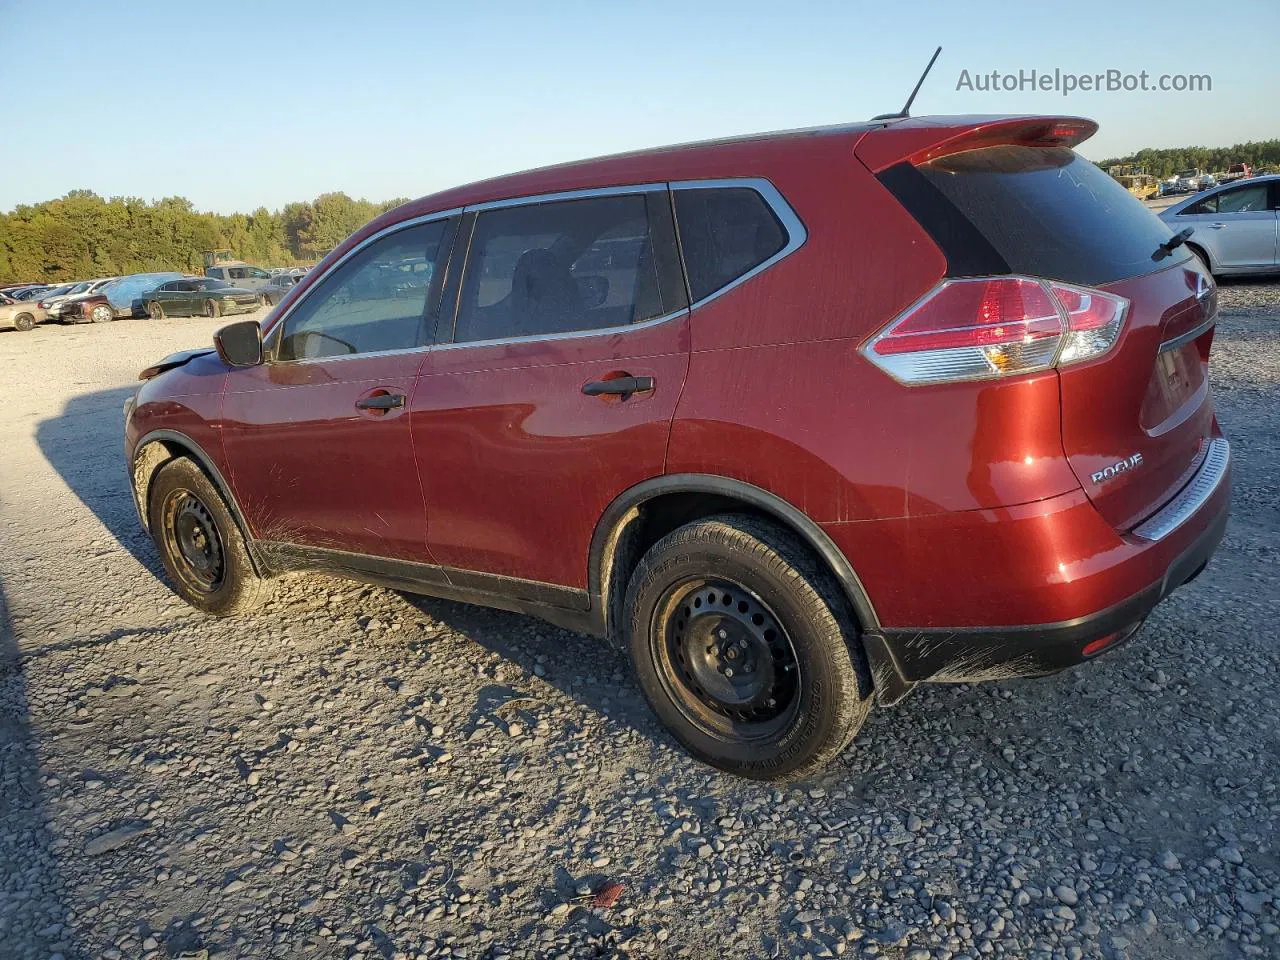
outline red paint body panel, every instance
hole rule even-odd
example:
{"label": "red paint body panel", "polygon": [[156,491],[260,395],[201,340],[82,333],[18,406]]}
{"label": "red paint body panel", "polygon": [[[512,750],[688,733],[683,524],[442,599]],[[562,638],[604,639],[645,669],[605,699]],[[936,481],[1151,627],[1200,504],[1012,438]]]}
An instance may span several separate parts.
{"label": "red paint body panel", "polygon": [[[579,588],[586,587],[589,548],[597,521],[611,501],[631,486],[663,473],[671,420],[689,362],[687,314],[653,325],[608,335],[486,345],[478,344],[434,350],[419,380],[412,407],[414,443],[427,495],[431,553],[446,566]],[[582,385],[619,373],[654,377],[654,392],[628,398],[584,396]]]}
{"label": "red paint body panel", "polygon": [[[1096,508],[1118,529],[1129,529],[1177,493],[1177,483],[1213,430],[1214,415],[1208,380],[1208,359],[1213,330],[1173,350],[1160,352],[1161,343],[1193,330],[1217,311],[1213,296],[1197,303],[1195,291],[1200,268],[1193,262],[1105,287],[1107,291],[1131,300],[1122,338],[1108,354],[1094,361],[1061,370],[1064,448],[1077,475]],[[1137,453],[1143,458],[1140,466],[1096,483],[1091,475]]]}
{"label": "red paint body panel", "polygon": [[216,356],[210,353],[142,384],[137,395],[134,414],[126,420],[126,451],[131,461],[139,439],[157,430],[169,430],[188,437],[203,449],[220,472],[226,473],[226,462],[221,440],[220,424],[223,389],[226,377],[226,368]]}
{"label": "red paint body panel", "polygon": [[1056,624],[1104,611],[1160,581],[1172,564],[1219,516],[1229,497],[1230,476],[1198,513],[1166,539],[1154,544],[1120,535],[1079,491],[1031,504],[994,510],[968,511],[874,522],[826,524],[822,527],[854,565],[872,597],[883,626],[894,629],[948,629]]}
{"label": "red paint body panel", "polygon": [[333,360],[278,363],[234,370],[228,374],[223,414],[225,451],[231,468],[228,476],[254,538],[425,562],[431,561],[426,545],[426,516],[406,410],[380,414],[357,411],[355,401],[379,390],[410,395],[426,353],[420,350],[390,355],[358,356]]}

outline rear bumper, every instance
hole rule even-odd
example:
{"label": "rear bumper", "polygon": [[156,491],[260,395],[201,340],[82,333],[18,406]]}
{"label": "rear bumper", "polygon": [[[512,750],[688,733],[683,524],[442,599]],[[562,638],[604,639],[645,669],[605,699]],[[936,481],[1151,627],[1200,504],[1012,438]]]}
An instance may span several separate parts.
{"label": "rear bumper", "polygon": [[[862,577],[881,618],[881,629],[868,632],[867,642],[889,673],[886,686],[901,688],[914,682],[962,682],[1049,674],[1079,663],[1130,638],[1159,601],[1200,573],[1224,536],[1229,514],[1230,467],[1226,441],[1218,441],[1220,457],[1207,456],[1199,471],[1167,505],[1129,534],[1112,531],[1091,506],[1074,502],[1072,495],[1054,498],[1029,515],[997,517],[998,511],[981,511],[984,523],[956,525],[956,516],[923,518],[912,536],[913,553],[926,569],[913,572],[920,612],[934,622],[918,627],[893,626],[902,593],[886,595],[875,589],[874,577]],[[955,619],[944,619],[938,603],[955,603]],[[928,549],[930,526],[943,530],[933,550]],[[1021,621],[996,617],[1011,610],[1031,614]],[[1036,610],[1059,614],[1051,617],[1034,616]]]}

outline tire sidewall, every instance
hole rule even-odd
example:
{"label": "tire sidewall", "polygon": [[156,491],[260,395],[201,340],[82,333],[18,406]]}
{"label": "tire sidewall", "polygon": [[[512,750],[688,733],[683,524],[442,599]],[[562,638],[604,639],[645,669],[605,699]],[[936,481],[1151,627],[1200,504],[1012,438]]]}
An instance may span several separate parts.
{"label": "tire sidewall", "polygon": [[[234,613],[258,582],[236,521],[216,488],[200,468],[188,459],[180,458],[169,462],[158,471],[150,487],[148,499],[148,520],[151,533],[170,581],[176,593],[190,605],[207,613],[224,616]],[[191,493],[207,508],[214,521],[221,543],[225,569],[222,582],[216,590],[208,593],[197,591],[187,585],[178,571],[175,558],[171,555],[164,531],[164,503],[179,490]]]}
{"label": "tire sidewall", "polygon": [[15,328],[19,331],[24,332],[32,330],[35,325],[34,316],[28,313],[18,314],[14,321]]}
{"label": "tire sidewall", "polygon": [[[799,577],[779,578],[760,566],[754,556],[715,540],[702,540],[663,552],[661,541],[654,552],[661,552],[656,563],[644,562],[633,579],[627,597],[630,655],[644,694],[658,717],[692,754],[713,765],[758,780],[785,778],[841,733],[845,697],[859,701],[858,686],[847,645],[857,639],[845,637],[833,615],[821,616],[822,598]],[[771,609],[790,638],[800,673],[800,705],[791,723],[777,736],[759,743],[729,741],[695,726],[673,702],[653,653],[653,632],[663,630],[657,621],[661,599],[677,584],[702,576],[730,579],[750,590]],[[840,643],[832,643],[827,631],[838,633]]]}

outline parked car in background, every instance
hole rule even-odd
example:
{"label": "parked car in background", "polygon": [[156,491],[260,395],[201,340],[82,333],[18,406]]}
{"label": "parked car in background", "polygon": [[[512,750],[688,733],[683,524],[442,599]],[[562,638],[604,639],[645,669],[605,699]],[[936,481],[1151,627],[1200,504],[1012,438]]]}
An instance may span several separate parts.
{"label": "parked car in background", "polygon": [[110,302],[116,317],[136,317],[145,316],[144,303],[145,296],[167,281],[183,278],[184,274],[176,272],[143,273],[128,275],[117,279],[103,286],[99,292],[105,295]]}
{"label": "parked car in background", "polygon": [[34,284],[16,288],[9,293],[14,299],[24,301],[37,296],[50,289],[50,285],[46,284]]}
{"label": "parked car in background", "polygon": [[1196,180],[1196,190],[1201,191],[1211,188],[1217,185],[1217,178],[1212,174],[1203,174]]}
{"label": "parked car in background", "polygon": [[1179,202],[1159,212],[1159,216],[1175,233],[1189,227],[1194,231],[1186,244],[1214,275],[1264,274],[1279,271],[1278,246],[1280,242],[1280,176],[1257,177],[1218,186],[1207,193]]}
{"label": "parked car in background", "polygon": [[271,279],[271,275],[264,269],[238,261],[219,263],[205,268],[204,273],[208,277],[222,280],[243,289],[257,289],[267,285]]}
{"label": "parked car in background", "polygon": [[50,299],[47,306],[50,320],[60,320],[67,303],[80,297],[92,295],[118,278],[108,277],[81,282],[63,296]]}
{"label": "parked car in background", "polygon": [[259,292],[270,305],[275,305],[296,285],[301,277],[288,273],[280,273],[272,277],[270,283],[260,288]]}
{"label": "parked car in background", "polygon": [[263,304],[265,298],[257,292],[234,286],[224,281],[207,277],[185,277],[162,284],[144,297],[144,308],[150,319],[157,320],[167,317],[200,315],[211,317],[254,311]]}
{"label": "parked car in background", "polygon": [[1202,171],[1195,168],[1177,172],[1175,182],[1177,191],[1189,193],[1197,190]]}
{"label": "parked car in background", "polygon": [[100,323],[115,320],[121,315],[112,304],[103,289],[98,292],[78,297],[65,302],[60,313],[60,322],[65,323],[84,323],[89,322]]}
{"label": "parked car in background", "polygon": [[18,300],[5,296],[5,302],[0,303],[0,329],[14,329],[25,332],[30,330],[37,324],[43,322],[46,318],[46,312],[33,302]]}
{"label": "parked car in background", "polygon": [[1253,172],[1249,165],[1244,163],[1231,164],[1223,176],[1219,178],[1219,182],[1227,182],[1242,179],[1246,179],[1253,175]]}
{"label": "parked car in background", "polygon": [[37,303],[47,314],[50,306],[55,300],[60,301],[79,284],[74,282],[52,286],[31,298],[33,302]]}
{"label": "parked car in background", "polygon": [[468,185],[400,206],[359,229],[267,321],[234,322],[217,332],[214,350],[182,352],[152,366],[125,413],[126,452],[136,503],[175,590],[198,610],[242,615],[266,598],[271,577],[293,569],[316,569],[408,590],[532,613],[621,643],[653,711],[694,755],[737,774],[766,779],[804,776],[839,755],[878,702],[896,704],[917,684],[1038,676],[1080,664],[1131,639],[1159,601],[1203,570],[1221,539],[1230,512],[1229,447],[1216,421],[1207,369],[1218,307],[1214,283],[1159,219],[1073,147],[1097,128],[1080,118],[920,117],[686,145],[562,165]]}

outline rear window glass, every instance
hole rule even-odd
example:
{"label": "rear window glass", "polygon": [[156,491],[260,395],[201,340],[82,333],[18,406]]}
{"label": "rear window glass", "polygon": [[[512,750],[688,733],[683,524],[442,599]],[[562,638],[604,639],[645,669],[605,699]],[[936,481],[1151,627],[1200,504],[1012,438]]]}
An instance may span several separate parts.
{"label": "rear window glass", "polygon": [[[1068,148],[1013,146],[997,146],[951,155],[914,168],[938,196],[929,199],[916,195],[908,202],[891,180],[910,188],[910,173],[882,179],[930,231],[948,256],[953,273],[991,272],[997,258],[1010,272],[1091,285],[1108,283],[1166,268],[1176,259],[1153,260],[1152,255],[1171,234],[1167,226],[1109,175]],[[920,214],[920,206],[935,206],[939,197],[975,229],[996,257],[983,257],[957,251],[955,237],[966,231],[951,230],[951,249],[933,221],[946,222],[947,213]]]}
{"label": "rear window glass", "polygon": [[746,274],[782,250],[788,239],[785,229],[759,192],[750,188],[677,189],[674,194],[676,215],[692,300],[696,302]]}

